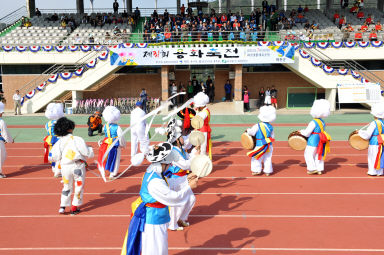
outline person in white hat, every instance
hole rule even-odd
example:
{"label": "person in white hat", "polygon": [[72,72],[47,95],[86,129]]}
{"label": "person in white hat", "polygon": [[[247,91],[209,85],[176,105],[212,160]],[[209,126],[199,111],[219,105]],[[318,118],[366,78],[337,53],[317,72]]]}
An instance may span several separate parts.
{"label": "person in white hat", "polygon": [[52,171],[54,175],[54,177],[60,177],[61,173],[60,172],[60,163],[58,162],[53,162],[51,159],[51,152],[52,148],[59,139],[55,133],[54,130],[55,125],[57,120],[62,117],[64,116],[64,112],[63,105],[60,103],[50,103],[47,107],[45,112],[45,116],[50,120],[46,123],[45,127],[47,134],[47,135],[44,139],[44,146],[45,150],[44,163],[52,162],[51,163]]}
{"label": "person in white hat", "polygon": [[[191,156],[183,149],[184,145],[184,140],[182,134],[182,121],[173,119],[168,123],[167,138],[167,142],[171,143],[173,147],[171,152],[167,159],[172,162],[164,174],[167,178],[170,188],[175,191],[179,191],[188,186],[188,180],[187,176],[195,174],[189,172],[191,165]],[[191,189],[189,189],[188,195],[189,197],[186,203],[182,206],[174,207],[170,207],[170,217],[169,230],[183,230],[184,228],[189,226],[188,217],[195,203],[196,199]],[[198,152],[194,153],[198,155]]]}
{"label": "person in white hat", "polygon": [[371,176],[379,176],[383,175],[384,163],[384,142],[383,144],[384,136],[384,103],[383,102],[376,104],[372,107],[371,112],[374,117],[374,121],[371,122],[366,130],[359,130],[358,135],[359,133],[360,137],[366,140],[369,140],[368,155],[368,170],[367,174]]}
{"label": "person in white hat", "polygon": [[[272,161],[273,149],[272,143],[274,140],[274,131],[273,126],[270,124],[275,121],[276,117],[276,109],[272,106],[262,106],[259,113],[258,117],[261,122],[255,125],[251,128],[246,131],[249,135],[256,137],[256,142],[254,150],[246,154],[251,158],[251,169],[252,175],[258,175],[264,173],[268,176],[273,173]],[[264,162],[264,168],[262,167]]]}
{"label": "person in white hat", "polygon": [[200,92],[194,96],[194,106],[196,110],[196,116],[200,116],[204,121],[203,127],[198,130],[199,131],[203,133],[205,137],[205,141],[204,142],[201,146],[201,154],[204,155],[208,155],[212,161],[212,151],[211,153],[212,145],[211,138],[210,117],[210,111],[206,106],[209,102],[209,98],[205,93],[201,92]]}
{"label": "person in white hat", "polygon": [[314,119],[309,123],[306,129],[299,131],[303,136],[308,137],[307,144],[306,148],[304,152],[304,157],[306,162],[308,174],[321,174],[324,170],[324,160],[327,154],[330,150],[330,146],[331,136],[325,131],[326,125],[323,119],[330,115],[330,102],[324,99],[315,100],[311,109],[310,113]]}
{"label": "person in white hat", "polygon": [[5,122],[2,118],[2,116],[4,112],[4,105],[1,101],[0,104],[0,178],[5,178],[6,176],[3,172],[3,167],[5,160],[7,156],[5,145],[5,143],[14,143],[14,141],[12,137],[8,131],[7,126]]}
{"label": "person in white hat", "polygon": [[[77,136],[73,136],[72,134],[75,128],[75,123],[67,118],[63,117],[56,121],[56,124],[54,130],[57,135],[61,137],[59,141],[52,147],[52,160],[55,162],[60,162],[62,175],[62,180],[63,186],[59,211],[60,214],[64,214],[66,207],[71,206],[71,214],[75,215],[80,212],[79,206],[82,205],[83,199],[86,170],[87,165],[86,160],[88,158],[93,158],[94,155],[92,147],[87,146],[83,138]],[[71,196],[74,191],[72,203],[71,202]]]}
{"label": "person in white hat", "polygon": [[170,219],[168,207],[182,206],[188,201],[190,189],[197,188],[197,178],[189,179],[188,185],[184,187],[179,191],[174,191],[170,189],[163,175],[170,164],[168,157],[172,150],[172,145],[166,142],[149,147],[146,157],[149,162],[151,162],[144,175],[140,191],[140,198],[133,203],[138,205],[134,210],[130,225],[126,235],[121,254],[164,255],[168,254],[168,226]]}
{"label": "person in white hat", "polygon": [[[123,132],[121,128],[118,124],[121,115],[119,110],[113,106],[107,106],[104,110],[102,114],[103,117],[107,123],[104,125],[103,130],[105,137],[100,145],[98,159],[98,167],[100,171],[104,170],[109,172],[109,179],[113,179],[117,174],[119,170],[121,155],[121,148],[125,148],[126,142],[122,134]],[[112,144],[117,138],[119,140],[109,152],[107,157],[103,161],[104,155]]]}
{"label": "person in white hat", "polygon": [[140,151],[145,154],[148,149],[149,143],[149,138],[148,134],[145,133],[147,125],[146,120],[144,120],[139,123],[138,123],[141,118],[146,115],[145,111],[143,109],[143,102],[139,101],[136,104],[136,108],[132,111],[130,117],[130,121],[131,125],[134,125],[131,130],[131,157],[134,157],[137,153],[139,144],[140,142]]}

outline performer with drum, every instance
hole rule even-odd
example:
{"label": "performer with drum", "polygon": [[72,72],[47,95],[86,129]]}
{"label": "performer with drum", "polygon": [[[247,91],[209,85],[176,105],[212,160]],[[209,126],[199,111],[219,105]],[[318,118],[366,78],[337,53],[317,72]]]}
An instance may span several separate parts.
{"label": "performer with drum", "polygon": [[[205,93],[201,92],[199,92],[194,98],[194,103],[196,111],[196,115],[193,119],[192,122],[192,126],[196,129],[204,134],[205,138],[205,140],[203,144],[201,144],[201,154],[204,155],[208,155],[212,161],[212,156],[211,149],[212,145],[211,138],[211,129],[209,124],[210,120],[210,112],[208,108],[206,106],[209,102],[209,98]],[[200,122],[200,124],[196,125],[194,125],[194,121],[195,123]]]}
{"label": "performer with drum", "polygon": [[358,133],[360,137],[366,140],[369,140],[368,155],[368,170],[367,174],[371,176],[379,176],[383,175],[384,161],[384,157],[383,153],[384,149],[383,147],[384,133],[384,103],[378,103],[371,108],[371,113],[374,117],[374,121],[371,122],[366,130],[359,130]]}
{"label": "performer with drum", "polygon": [[[276,119],[276,109],[272,106],[262,106],[259,113],[258,117],[262,122],[256,124],[251,128],[246,131],[248,135],[256,137],[256,140],[254,149],[246,154],[251,158],[251,169],[252,175],[259,175],[263,172],[268,176],[273,173],[272,161],[272,157],[273,149],[272,142],[274,142],[274,132],[273,127],[270,123]],[[264,170],[262,165],[264,162]]]}
{"label": "performer with drum", "polygon": [[310,112],[310,113],[314,119],[309,123],[306,129],[299,131],[303,136],[308,137],[307,145],[304,152],[304,155],[307,167],[307,174],[321,174],[324,170],[324,160],[327,154],[330,150],[329,143],[331,139],[330,135],[325,131],[326,123],[321,119],[330,116],[330,103],[324,99],[315,100]]}

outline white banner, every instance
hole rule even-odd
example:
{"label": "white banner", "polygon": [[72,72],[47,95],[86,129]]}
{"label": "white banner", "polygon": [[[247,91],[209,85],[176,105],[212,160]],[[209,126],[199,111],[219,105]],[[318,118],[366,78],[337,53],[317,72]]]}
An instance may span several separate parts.
{"label": "white banner", "polygon": [[110,59],[112,65],[184,65],[215,64],[256,64],[279,63],[294,63],[294,47],[290,45],[278,46],[239,47],[181,47],[169,48],[165,47],[145,48],[123,48],[111,49]]}
{"label": "white banner", "polygon": [[364,84],[361,83],[357,84],[338,84],[338,93],[339,103],[369,103],[380,102],[382,99],[381,93],[381,89],[379,84],[369,83]]}

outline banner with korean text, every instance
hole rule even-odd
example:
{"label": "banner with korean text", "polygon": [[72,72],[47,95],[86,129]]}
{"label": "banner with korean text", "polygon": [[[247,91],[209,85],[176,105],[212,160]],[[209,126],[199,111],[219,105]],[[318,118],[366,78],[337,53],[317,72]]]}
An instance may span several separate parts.
{"label": "banner with korean text", "polygon": [[165,47],[143,48],[121,48],[111,49],[110,56],[111,65],[140,65],[144,66],[149,65],[187,65],[210,64],[258,64],[281,63],[294,63],[294,58],[295,48],[290,44],[286,45],[278,46],[238,47],[179,47],[169,48]]}

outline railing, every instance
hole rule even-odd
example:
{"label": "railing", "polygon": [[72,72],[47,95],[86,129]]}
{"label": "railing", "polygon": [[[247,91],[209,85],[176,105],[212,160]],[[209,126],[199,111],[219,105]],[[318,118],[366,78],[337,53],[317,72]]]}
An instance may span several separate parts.
{"label": "railing", "polygon": [[23,16],[27,16],[27,10],[25,6],[23,6],[18,9],[12,12],[1,18],[0,19],[0,36],[1,36],[7,32],[7,30],[16,25],[20,25],[15,23],[17,23],[20,21]]}
{"label": "railing", "polygon": [[56,64],[50,67],[46,70],[43,73],[26,84],[21,88],[19,90],[21,94],[25,94],[29,93],[32,89],[34,89],[39,85],[47,80],[51,75],[67,72],[73,72],[81,68],[82,67],[84,67],[84,71],[88,70],[89,69],[85,64],[95,59],[96,56],[100,54],[100,52],[98,51],[91,51],[79,59],[72,65],[70,65]]}
{"label": "railing", "polygon": [[384,80],[382,79],[354,60],[353,59],[343,60],[334,60],[329,57],[324,53],[325,52],[317,49],[318,48],[313,48],[311,49],[306,49],[306,51],[317,59],[321,61],[328,66],[329,66],[336,69],[348,69],[359,72],[364,78],[371,82],[375,83],[379,83],[384,90]]}

